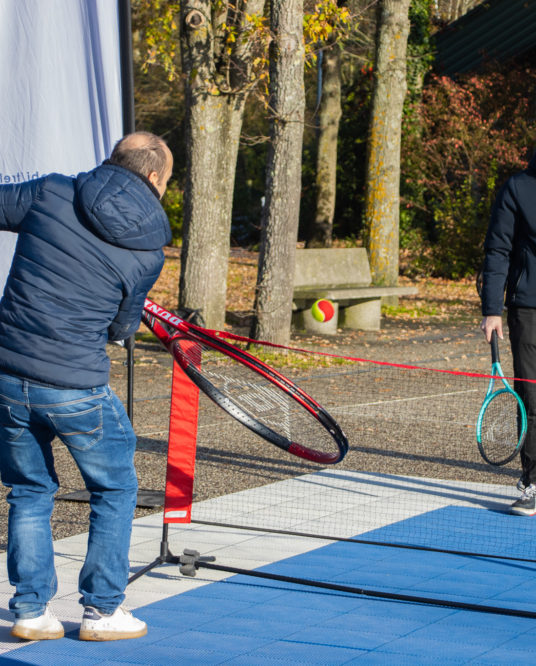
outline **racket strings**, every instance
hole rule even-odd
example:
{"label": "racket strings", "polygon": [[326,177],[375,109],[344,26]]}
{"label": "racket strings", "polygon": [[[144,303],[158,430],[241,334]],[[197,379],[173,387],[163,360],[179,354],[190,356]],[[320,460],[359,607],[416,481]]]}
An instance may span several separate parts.
{"label": "racket strings", "polygon": [[483,414],[481,426],[481,444],[488,459],[492,462],[498,463],[507,458],[515,451],[518,445],[520,434],[520,417],[518,403],[514,395],[508,391],[495,394],[488,404]]}
{"label": "racket strings", "polygon": [[189,364],[198,370],[218,391],[235,404],[244,412],[290,442],[296,442],[318,451],[329,453],[336,451],[337,447],[331,435],[315,416],[279,387],[251,368],[199,341],[187,340],[179,340],[175,345],[174,354],[181,365]]}

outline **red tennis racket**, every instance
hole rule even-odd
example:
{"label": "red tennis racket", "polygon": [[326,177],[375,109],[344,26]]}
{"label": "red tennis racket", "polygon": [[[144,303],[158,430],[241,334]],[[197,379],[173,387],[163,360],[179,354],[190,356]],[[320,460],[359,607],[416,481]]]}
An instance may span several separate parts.
{"label": "red tennis racket", "polygon": [[333,464],[342,460],[348,449],[348,441],[341,428],[325,409],[287,377],[249,353],[219,337],[217,333],[192,324],[146,298],[142,320],[168,350],[185,373],[211,400],[246,427],[272,444],[296,456],[322,464]]}

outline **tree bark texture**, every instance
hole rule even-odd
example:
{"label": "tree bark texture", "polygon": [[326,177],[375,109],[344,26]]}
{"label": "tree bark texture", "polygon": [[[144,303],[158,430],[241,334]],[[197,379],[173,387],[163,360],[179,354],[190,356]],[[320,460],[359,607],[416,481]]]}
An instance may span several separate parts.
{"label": "tree bark texture", "polygon": [[306,247],[331,247],[336,196],[337,144],[338,140],[339,124],[342,112],[341,105],[341,86],[340,53],[337,44],[323,51],[322,64],[322,75],[321,98],[319,110],[317,155],[316,166],[316,210]]}
{"label": "tree bark texture", "polygon": [[410,0],[382,0],[380,7],[381,14],[378,26],[376,52],[375,77],[368,145],[365,215],[366,240],[368,249],[373,284],[390,286],[397,285],[399,268],[399,232],[400,154],[402,112],[406,89],[406,50],[410,24],[408,16]]}
{"label": "tree bark texture", "polygon": [[[240,38],[232,54],[228,53],[221,29],[222,24],[239,23],[241,13],[234,7],[223,3],[212,3],[206,0],[187,0],[181,8],[181,42],[183,69],[186,79],[186,121],[185,143],[187,171],[184,196],[184,218],[179,295],[179,306],[200,310],[208,328],[222,328],[224,323],[232,207],[236,162],[245,101],[248,93],[248,60],[250,56],[245,41]],[[263,0],[250,0],[246,8],[250,14],[262,12]]]}
{"label": "tree bark texture", "polygon": [[267,163],[265,202],[262,218],[261,240],[255,309],[254,337],[286,345],[290,338],[295,257],[300,205],[302,150],[305,101],[304,80],[303,0],[271,0],[271,27],[272,35],[270,69],[271,140]]}
{"label": "tree bark texture", "polygon": [[216,96],[206,95],[197,99],[188,105],[186,134],[187,170],[184,199],[184,218],[179,301],[181,307],[200,309],[206,324],[209,328],[222,328],[224,324],[232,206],[237,151],[242,122],[243,102],[228,96]]}
{"label": "tree bark texture", "polygon": [[451,22],[456,20],[473,9],[476,5],[480,4],[482,0],[439,0],[437,3],[437,12],[440,18],[445,21]]}

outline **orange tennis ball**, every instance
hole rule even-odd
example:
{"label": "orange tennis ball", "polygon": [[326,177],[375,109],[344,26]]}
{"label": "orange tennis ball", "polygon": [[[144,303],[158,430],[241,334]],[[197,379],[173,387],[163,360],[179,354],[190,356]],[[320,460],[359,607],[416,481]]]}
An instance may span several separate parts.
{"label": "orange tennis ball", "polygon": [[335,311],[333,303],[329,300],[325,299],[318,299],[311,307],[311,311],[312,317],[316,320],[320,322],[326,322],[330,321],[333,317]]}

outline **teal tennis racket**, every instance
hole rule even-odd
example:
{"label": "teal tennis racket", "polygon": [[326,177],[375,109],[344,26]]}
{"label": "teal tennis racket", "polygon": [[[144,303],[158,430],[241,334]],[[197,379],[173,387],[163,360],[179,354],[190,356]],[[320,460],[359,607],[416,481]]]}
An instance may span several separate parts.
{"label": "teal tennis racket", "polygon": [[[490,380],[487,393],[479,413],[476,431],[479,452],[484,460],[494,466],[501,466],[512,460],[523,446],[527,428],[527,419],[525,407],[520,397],[512,388],[504,376],[500,363],[497,332],[493,330],[491,342],[492,367],[491,372],[493,376]],[[496,381],[500,381],[499,388],[495,390]]]}

